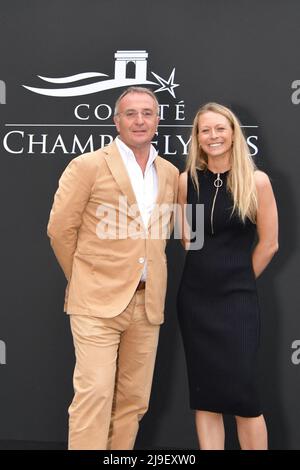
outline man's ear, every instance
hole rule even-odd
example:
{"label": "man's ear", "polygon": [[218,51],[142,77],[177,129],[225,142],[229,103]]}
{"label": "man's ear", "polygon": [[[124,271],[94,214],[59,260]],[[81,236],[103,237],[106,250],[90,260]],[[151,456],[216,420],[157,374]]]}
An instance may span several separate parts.
{"label": "man's ear", "polygon": [[117,130],[119,133],[119,120],[118,116],[115,115],[113,118],[113,120],[115,124]]}

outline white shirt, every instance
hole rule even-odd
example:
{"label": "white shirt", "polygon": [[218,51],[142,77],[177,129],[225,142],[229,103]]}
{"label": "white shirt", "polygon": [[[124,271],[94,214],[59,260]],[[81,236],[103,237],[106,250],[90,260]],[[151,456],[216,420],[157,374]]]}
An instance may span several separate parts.
{"label": "white shirt", "polygon": [[[148,223],[156,202],[158,190],[158,179],[156,169],[154,163],[158,153],[152,144],[150,148],[149,156],[144,174],[136,160],[133,152],[118,136],[115,141],[127,171],[137,202],[145,228],[147,229]],[[144,266],[141,278],[142,282],[146,280],[147,272],[147,261],[143,258],[139,258],[138,262],[143,262]]]}

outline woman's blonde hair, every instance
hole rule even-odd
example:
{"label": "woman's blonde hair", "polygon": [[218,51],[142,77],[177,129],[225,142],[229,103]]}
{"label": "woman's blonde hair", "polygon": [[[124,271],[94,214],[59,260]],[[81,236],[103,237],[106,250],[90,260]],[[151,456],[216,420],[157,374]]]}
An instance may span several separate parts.
{"label": "woman's blonde hair", "polygon": [[254,162],[250,155],[250,152],[245,138],[241,129],[239,120],[230,109],[217,103],[210,102],[202,106],[198,111],[194,119],[186,166],[186,170],[190,173],[193,183],[199,193],[199,183],[196,169],[205,170],[208,165],[208,159],[206,154],[199,145],[198,138],[198,128],[199,116],[209,111],[221,114],[227,118],[233,131],[233,142],[230,159],[231,168],[228,175],[227,182],[227,189],[231,192],[233,200],[233,208],[232,213],[236,210],[243,223],[248,217],[254,224],[256,220],[257,204],[257,198],[254,174],[256,167]]}

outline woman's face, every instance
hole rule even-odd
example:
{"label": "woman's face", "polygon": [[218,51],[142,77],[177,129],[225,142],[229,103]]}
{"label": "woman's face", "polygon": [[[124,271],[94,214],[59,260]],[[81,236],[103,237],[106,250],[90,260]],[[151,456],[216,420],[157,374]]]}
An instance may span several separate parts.
{"label": "woman's face", "polygon": [[229,120],[221,114],[211,111],[207,111],[199,116],[198,125],[198,142],[204,152],[211,158],[215,157],[226,156],[230,157],[230,155],[233,139],[233,131]]}

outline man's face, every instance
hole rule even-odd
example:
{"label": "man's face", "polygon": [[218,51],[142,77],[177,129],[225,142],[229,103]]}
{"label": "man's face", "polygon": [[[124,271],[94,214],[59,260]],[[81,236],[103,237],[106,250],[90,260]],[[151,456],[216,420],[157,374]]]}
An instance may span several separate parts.
{"label": "man's face", "polygon": [[118,109],[118,114],[114,117],[114,121],[121,140],[129,147],[133,149],[142,148],[149,145],[156,131],[159,120],[157,113],[157,107],[155,102],[151,96],[146,93],[136,93],[132,92],[127,94],[120,101]]}

